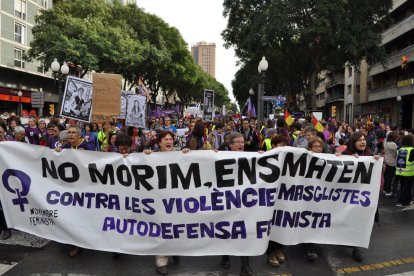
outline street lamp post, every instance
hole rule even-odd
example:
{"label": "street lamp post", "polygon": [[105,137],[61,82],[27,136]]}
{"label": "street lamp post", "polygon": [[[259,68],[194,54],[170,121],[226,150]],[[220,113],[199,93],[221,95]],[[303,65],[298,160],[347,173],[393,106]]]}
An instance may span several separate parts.
{"label": "street lamp post", "polygon": [[23,94],[20,90],[17,95],[18,95],[19,99],[19,109],[17,113],[21,115],[19,116],[22,116],[22,107],[21,98]]}
{"label": "street lamp post", "polygon": [[58,115],[61,110],[61,108],[63,100],[63,85],[65,84],[66,80],[66,76],[67,76],[69,72],[69,68],[65,61],[61,66],[59,63],[55,58],[51,65],[51,70],[53,71],[53,75],[54,79],[58,82],[58,91],[59,99],[57,111]]}
{"label": "street lamp post", "polygon": [[263,56],[258,66],[258,71],[260,75],[261,79],[260,84],[259,82],[258,97],[258,122],[263,121],[264,117],[264,103],[263,99],[264,93],[264,87],[265,75],[266,71],[268,68],[268,63],[265,57]]}

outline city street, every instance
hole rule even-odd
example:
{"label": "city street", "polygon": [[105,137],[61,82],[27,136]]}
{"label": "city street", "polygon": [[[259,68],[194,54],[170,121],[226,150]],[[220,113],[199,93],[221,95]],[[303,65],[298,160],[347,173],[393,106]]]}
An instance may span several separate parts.
{"label": "city street", "polygon": [[[356,275],[414,275],[414,241],[413,237],[414,223],[414,205],[407,208],[401,208],[395,207],[395,200],[381,196],[380,209],[380,223],[374,226],[370,248],[363,251],[365,258],[360,264],[352,259],[350,248],[328,245],[318,246],[317,251],[319,258],[313,262],[306,260],[306,252],[302,246],[290,246],[286,248],[287,261],[278,268],[273,268],[268,265],[265,255],[252,258],[251,265],[259,275]],[[150,256],[140,256],[124,255],[114,258],[112,253],[87,250],[83,250],[81,254],[75,258],[67,257],[70,246],[46,241],[14,230],[12,239],[0,243],[0,275],[143,275],[156,275],[154,257]],[[175,264],[171,259],[169,267],[169,275],[193,275],[206,276],[237,275],[240,267],[240,258],[231,256],[231,268],[227,270],[220,269],[220,256],[209,256],[207,257],[182,257],[180,264]]]}

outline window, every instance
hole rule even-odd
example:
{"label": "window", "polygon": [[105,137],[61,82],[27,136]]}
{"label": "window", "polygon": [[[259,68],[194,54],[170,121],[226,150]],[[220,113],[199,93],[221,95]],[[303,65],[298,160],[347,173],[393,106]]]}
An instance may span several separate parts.
{"label": "window", "polygon": [[348,67],[348,77],[352,77],[352,67]]}
{"label": "window", "polygon": [[45,73],[44,66],[42,62],[41,61],[37,61],[37,72],[41,73]]}
{"label": "window", "polygon": [[350,94],[352,93],[352,86],[350,85],[348,85],[347,89],[347,93]]}
{"label": "window", "polygon": [[42,0],[42,6],[47,9],[48,7],[48,0]]}
{"label": "window", "polygon": [[15,37],[15,42],[22,43],[20,44],[25,44],[26,34],[26,26],[23,25],[16,22],[15,23],[14,33]]}
{"label": "window", "polygon": [[24,20],[26,20],[26,13],[27,5],[26,1],[22,0],[15,0],[15,12],[14,14],[15,16]]}
{"label": "window", "polygon": [[23,59],[25,52],[26,51],[16,48],[14,50],[14,66],[17,67],[21,68],[25,68],[25,63]]}

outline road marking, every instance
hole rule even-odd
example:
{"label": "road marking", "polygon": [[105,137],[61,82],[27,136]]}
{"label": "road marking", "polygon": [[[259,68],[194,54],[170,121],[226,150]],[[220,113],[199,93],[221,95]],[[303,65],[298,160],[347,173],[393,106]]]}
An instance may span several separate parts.
{"label": "road marking", "polygon": [[[324,248],[325,255],[328,263],[332,269],[333,271],[337,270],[341,263],[341,260],[335,257],[331,248]],[[343,273],[337,273],[337,276],[343,275]]]}
{"label": "road marking", "polygon": [[414,276],[414,271],[409,271],[411,272],[406,272],[398,274],[386,275],[387,276]]}
{"label": "road marking", "polygon": [[6,240],[0,240],[0,244],[11,245],[19,245],[28,247],[41,248],[50,242],[50,241],[30,234],[16,230],[12,230],[12,237]]}
{"label": "road marking", "polygon": [[30,276],[46,276],[44,275],[51,276],[96,276],[96,274],[83,274],[67,273],[64,274],[60,273],[45,273],[47,274],[43,273],[41,274],[35,273],[37,274],[30,274]]}
{"label": "road marking", "polygon": [[4,274],[12,268],[18,264],[19,263],[10,262],[6,262],[0,261],[0,275],[3,275]]}
{"label": "road marking", "polygon": [[413,210],[414,208],[414,204],[410,205],[408,207],[402,208],[402,212],[403,211]]}
{"label": "road marking", "polygon": [[[199,271],[201,272],[182,273],[182,272],[176,275],[185,276],[218,276],[223,275],[223,271],[207,271],[209,272],[203,271]],[[292,276],[292,274],[288,273],[276,274],[278,273],[271,273],[265,275],[272,276]],[[225,275],[230,276],[237,276],[240,274],[238,273],[234,273],[236,274],[230,273],[229,274],[225,274]],[[41,276],[39,275],[30,275],[33,276]],[[51,276],[50,274],[49,276]],[[57,274],[56,276],[58,276]],[[68,276],[70,276],[69,274]]]}
{"label": "road marking", "polygon": [[406,258],[404,259],[388,261],[380,263],[358,266],[351,267],[341,268],[337,270],[337,273],[341,275],[343,274],[347,274],[364,271],[368,271],[387,268],[402,265],[413,263],[414,263],[414,258]]}

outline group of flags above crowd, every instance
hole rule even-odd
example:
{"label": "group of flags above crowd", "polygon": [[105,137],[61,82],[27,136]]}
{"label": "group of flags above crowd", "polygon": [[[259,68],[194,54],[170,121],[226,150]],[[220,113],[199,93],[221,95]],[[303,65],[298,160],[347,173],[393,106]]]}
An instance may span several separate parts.
{"label": "group of flags above crowd", "polygon": [[[323,132],[325,129],[321,123],[315,116],[313,113],[312,116],[311,122],[314,128],[319,132]],[[293,117],[292,117],[287,109],[285,109],[284,113],[284,117],[285,121],[288,126],[292,125],[294,122],[294,121]]]}

